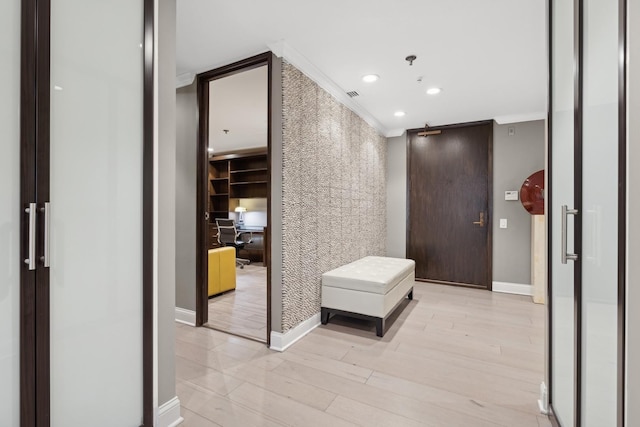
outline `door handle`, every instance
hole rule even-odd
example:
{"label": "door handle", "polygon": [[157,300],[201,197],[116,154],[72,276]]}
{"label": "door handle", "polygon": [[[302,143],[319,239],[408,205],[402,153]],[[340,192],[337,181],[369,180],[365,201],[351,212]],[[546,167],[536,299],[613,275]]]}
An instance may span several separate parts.
{"label": "door handle", "polygon": [[475,225],[479,225],[480,227],[484,227],[485,223],[484,216],[484,212],[480,212],[479,215],[479,221],[476,221],[472,223]]}
{"label": "door handle", "polygon": [[568,215],[578,215],[578,209],[568,209],[567,205],[562,205],[561,230],[561,260],[562,264],[567,264],[568,260],[574,261],[578,261],[578,255],[574,253],[568,253],[567,246],[567,225]]}
{"label": "door handle", "polygon": [[44,202],[44,208],[41,208],[41,210],[44,214],[44,254],[41,258],[44,267],[50,267],[50,202]]}
{"label": "door handle", "polygon": [[29,203],[29,207],[24,210],[28,215],[28,252],[27,257],[29,258],[24,259],[24,263],[28,265],[29,270],[36,270],[36,241],[35,243],[36,235],[36,203]]}

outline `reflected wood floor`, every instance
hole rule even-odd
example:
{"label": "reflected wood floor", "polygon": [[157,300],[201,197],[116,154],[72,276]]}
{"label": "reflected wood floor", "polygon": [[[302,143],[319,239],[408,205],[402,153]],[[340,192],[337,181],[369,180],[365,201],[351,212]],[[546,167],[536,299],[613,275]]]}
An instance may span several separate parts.
{"label": "reflected wood floor", "polygon": [[448,426],[472,427],[481,426],[538,427],[551,425],[546,417],[539,414],[537,404],[539,385],[543,381],[544,327],[544,306],[533,304],[530,298],[471,289],[416,283],[413,302],[406,300],[389,322],[384,338],[376,337],[373,322],[334,317],[328,325],[318,327],[283,353],[271,351],[262,344],[205,328],[176,324],[176,357],[177,393],[182,406],[183,426],[193,427],[228,426]]}
{"label": "reflected wood floor", "polygon": [[267,321],[266,298],[266,279],[267,268],[260,265],[253,265],[249,264],[242,268],[236,268],[236,290],[208,299],[208,321],[207,325],[216,329],[234,334],[259,340],[266,343],[266,326]]}

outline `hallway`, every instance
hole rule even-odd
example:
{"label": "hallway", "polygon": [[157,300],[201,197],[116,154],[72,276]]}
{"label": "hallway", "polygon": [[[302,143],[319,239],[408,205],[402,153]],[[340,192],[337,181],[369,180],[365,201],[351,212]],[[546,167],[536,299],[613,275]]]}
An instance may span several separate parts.
{"label": "hallway", "polygon": [[176,361],[177,393],[182,405],[183,426],[317,425],[408,426],[550,426],[549,420],[538,412],[539,387],[544,378],[544,306],[531,303],[528,297],[500,294],[471,289],[416,283],[413,302],[405,301],[401,310],[389,322],[389,328],[383,339],[376,338],[373,323],[336,317],[326,326],[320,326],[283,353],[273,352],[261,344],[204,328],[195,329],[181,324],[176,325]]}

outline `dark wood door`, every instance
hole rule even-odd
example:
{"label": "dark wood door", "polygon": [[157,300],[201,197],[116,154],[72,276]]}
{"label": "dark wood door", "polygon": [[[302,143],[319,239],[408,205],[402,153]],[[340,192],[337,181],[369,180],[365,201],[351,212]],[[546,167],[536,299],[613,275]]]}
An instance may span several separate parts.
{"label": "dark wood door", "polygon": [[456,284],[472,285],[491,289],[491,192],[492,122],[486,122],[479,124],[449,126],[440,128],[441,134],[420,137],[417,130],[409,132],[408,167],[409,203],[408,214],[407,257],[416,260],[416,279]]}

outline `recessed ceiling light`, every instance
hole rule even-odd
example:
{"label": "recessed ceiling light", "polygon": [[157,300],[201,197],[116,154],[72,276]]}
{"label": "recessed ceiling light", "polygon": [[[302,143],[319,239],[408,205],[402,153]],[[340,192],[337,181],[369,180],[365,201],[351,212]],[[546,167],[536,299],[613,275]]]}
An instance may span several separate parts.
{"label": "recessed ceiling light", "polygon": [[379,76],[375,74],[370,74],[362,77],[362,80],[367,83],[371,83],[377,81],[379,78]]}
{"label": "recessed ceiling light", "polygon": [[394,116],[398,117],[402,117],[405,116],[406,113],[403,111],[396,111],[394,114]]}
{"label": "recessed ceiling light", "polygon": [[427,89],[426,93],[430,95],[434,95],[438,94],[442,91],[441,88],[434,87],[432,88]]}

